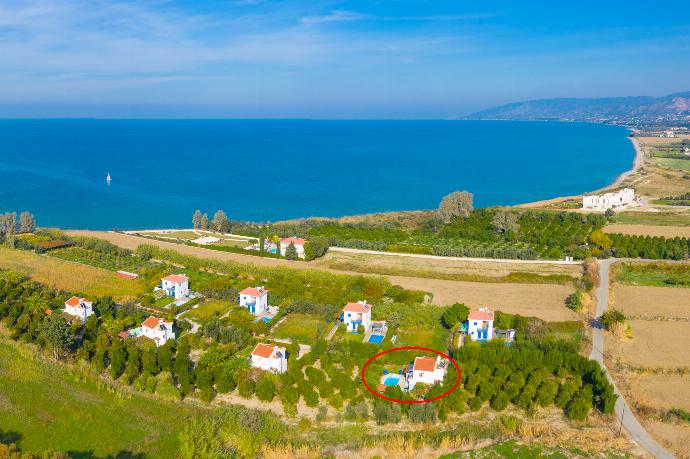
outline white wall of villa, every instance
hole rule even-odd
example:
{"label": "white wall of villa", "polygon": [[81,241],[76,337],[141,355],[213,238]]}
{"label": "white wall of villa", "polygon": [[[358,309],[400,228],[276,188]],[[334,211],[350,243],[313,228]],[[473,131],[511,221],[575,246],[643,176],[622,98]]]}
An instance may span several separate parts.
{"label": "white wall of villa", "polygon": [[273,345],[258,343],[250,355],[250,362],[251,366],[257,368],[279,374],[281,374],[287,371],[287,357],[285,348]]}
{"label": "white wall of villa", "polygon": [[87,318],[94,313],[93,310],[93,303],[82,298],[76,297],[72,297],[64,303],[65,307],[64,312],[67,314],[80,319],[82,323],[86,322]]}
{"label": "white wall of villa", "polygon": [[629,188],[625,188],[619,191],[611,193],[607,193],[602,195],[587,195],[583,197],[583,210],[600,211],[605,211],[609,209],[618,209],[627,207],[636,204],[635,193],[633,189]]}
{"label": "white wall of villa", "polygon": [[187,297],[189,294],[189,285],[188,278],[182,274],[174,274],[165,277],[162,279],[161,286],[166,295],[174,297],[176,299],[181,299]]}
{"label": "white wall of villa", "polygon": [[468,316],[467,325],[467,333],[472,341],[489,341],[493,339],[494,321],[494,313],[487,308],[480,308],[479,310],[470,312]]}
{"label": "white wall of villa", "polygon": [[175,334],[173,330],[173,325],[172,321],[165,321],[164,319],[151,316],[141,324],[142,335],[153,340],[156,344],[156,346],[163,346],[169,339],[175,340]]}
{"label": "white wall of villa", "polygon": [[268,311],[268,290],[264,289],[261,285],[260,287],[253,287],[247,288],[241,291],[238,298],[239,305],[245,307],[251,314],[258,315],[262,314]]}
{"label": "white wall of villa", "polygon": [[343,322],[346,326],[347,331],[353,332],[357,332],[359,325],[364,327],[365,331],[370,329],[371,325],[371,306],[365,301],[359,301],[356,303],[348,303],[343,310]]}
{"label": "white wall of villa", "polygon": [[416,357],[407,374],[408,390],[413,390],[416,384],[421,383],[431,385],[443,381],[447,370],[447,362],[440,356],[436,356],[436,358],[430,357]]}

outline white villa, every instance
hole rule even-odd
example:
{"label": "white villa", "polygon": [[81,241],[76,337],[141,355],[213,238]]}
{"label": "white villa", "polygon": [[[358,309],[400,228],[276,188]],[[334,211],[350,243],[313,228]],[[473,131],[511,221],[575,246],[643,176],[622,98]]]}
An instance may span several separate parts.
{"label": "white villa", "polygon": [[486,308],[480,308],[479,310],[470,312],[466,324],[466,332],[472,341],[484,342],[493,339],[494,331],[493,325],[494,321],[494,312]]}
{"label": "white villa", "polygon": [[619,191],[611,193],[607,193],[602,195],[587,195],[583,197],[583,210],[601,211],[605,211],[609,209],[619,209],[631,206],[636,204],[635,193],[633,189],[629,188],[625,188]]}
{"label": "white villa", "polygon": [[357,332],[359,325],[363,326],[365,330],[369,330],[371,323],[371,306],[365,301],[359,301],[355,303],[348,303],[343,310],[342,320],[346,327],[347,331],[352,332]]}
{"label": "white villa", "polygon": [[151,316],[141,323],[142,335],[153,340],[156,344],[157,347],[164,345],[167,340],[175,340],[175,334],[173,330],[173,325],[172,321],[165,321],[164,319]]}
{"label": "white villa", "polygon": [[268,311],[268,291],[262,286],[254,288],[249,287],[239,292],[239,305],[247,308],[250,313],[258,316]]}
{"label": "white villa", "polygon": [[65,307],[64,312],[69,315],[76,317],[80,319],[82,323],[86,322],[88,317],[93,314],[93,303],[82,298],[73,296],[64,303]]}
{"label": "white villa", "polygon": [[447,369],[447,360],[440,356],[432,357],[416,357],[413,363],[409,365],[406,372],[407,386],[407,391],[412,391],[417,383],[422,383],[432,385],[438,382],[442,382],[445,376]]}
{"label": "white villa", "polygon": [[287,360],[285,348],[269,344],[258,343],[250,355],[250,362],[251,366],[275,373],[281,374],[287,371]]}
{"label": "white villa", "polygon": [[176,299],[181,299],[187,297],[189,294],[189,281],[185,274],[173,274],[162,278],[161,288],[165,293],[168,296],[174,297]]}
{"label": "white villa", "polygon": [[280,254],[285,255],[287,248],[291,243],[295,246],[297,253],[299,257],[304,257],[304,245],[306,241],[302,238],[292,237],[287,238],[281,238],[279,243],[280,249]]}

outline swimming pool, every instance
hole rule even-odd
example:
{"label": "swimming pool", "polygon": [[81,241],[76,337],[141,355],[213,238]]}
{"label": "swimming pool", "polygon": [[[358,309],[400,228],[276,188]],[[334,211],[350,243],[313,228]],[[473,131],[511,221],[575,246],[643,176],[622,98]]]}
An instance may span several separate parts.
{"label": "swimming pool", "polygon": [[272,319],[271,317],[263,317],[262,319],[265,323],[269,323]]}
{"label": "swimming pool", "polygon": [[383,335],[371,335],[369,338],[368,342],[378,344],[380,345],[384,339],[386,337]]}
{"label": "swimming pool", "polygon": [[397,376],[389,376],[384,380],[383,384],[387,386],[395,386],[399,384],[400,378]]}

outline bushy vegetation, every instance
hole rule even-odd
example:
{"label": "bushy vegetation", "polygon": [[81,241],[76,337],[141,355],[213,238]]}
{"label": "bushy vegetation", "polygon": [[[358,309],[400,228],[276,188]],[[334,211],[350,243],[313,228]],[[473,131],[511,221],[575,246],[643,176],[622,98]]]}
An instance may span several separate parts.
{"label": "bushy vegetation", "polygon": [[609,234],[611,245],[609,253],[616,257],[625,258],[669,259],[678,260],[686,258],[690,255],[690,239],[678,237],[671,238],[648,236],[641,236],[617,234]]}

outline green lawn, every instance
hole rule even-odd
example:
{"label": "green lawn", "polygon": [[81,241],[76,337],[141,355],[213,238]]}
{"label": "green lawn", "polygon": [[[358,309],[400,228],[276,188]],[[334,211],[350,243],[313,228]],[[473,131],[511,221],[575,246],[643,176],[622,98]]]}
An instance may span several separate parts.
{"label": "green lawn", "polygon": [[184,317],[201,322],[206,321],[214,317],[219,317],[233,307],[229,302],[220,300],[212,300],[199,304],[198,308],[193,308],[182,317]]}
{"label": "green lawn", "polygon": [[152,307],[155,309],[161,309],[175,301],[173,297],[167,296],[165,296],[155,301]]}
{"label": "green lawn", "polygon": [[690,160],[686,159],[664,158],[655,158],[655,161],[661,166],[667,168],[675,169],[679,170],[690,171]]}
{"label": "green lawn", "polygon": [[630,285],[668,287],[690,287],[690,265],[684,264],[632,263],[621,263],[614,266],[614,279],[618,282]]}
{"label": "green lawn", "polygon": [[674,212],[621,212],[616,215],[614,219],[614,223],[631,224],[658,225],[659,226],[690,226],[690,212],[682,212],[684,213]]}
{"label": "green lawn", "polygon": [[245,240],[225,239],[220,239],[222,240],[218,243],[212,245],[219,246],[225,246],[243,248],[247,247],[249,244],[250,246],[249,241]]}
{"label": "green lawn", "polygon": [[0,330],[0,431],[19,434],[19,448],[25,451],[38,453],[49,449],[72,453],[76,457],[90,451],[97,456],[115,455],[121,451],[145,454],[149,457],[176,457],[178,453],[178,434],[190,417],[201,413],[202,409],[184,403],[168,401],[115,389],[105,383],[87,369],[73,368],[63,364],[56,364],[36,355],[34,348],[12,341],[4,330]]}
{"label": "green lawn", "polygon": [[510,441],[493,445],[478,449],[453,453],[441,456],[440,459],[481,458],[494,458],[530,459],[535,457],[550,458],[554,459],[602,457],[605,458],[625,458],[627,455],[612,450],[601,452],[596,451],[592,452],[565,446],[551,446],[544,444],[536,443],[522,444],[510,439]]}
{"label": "green lawn", "polygon": [[449,335],[448,331],[440,326],[436,328],[399,328],[396,333],[389,332],[387,338],[388,340],[393,334],[397,334],[396,346],[417,346],[426,347],[445,352],[447,349],[447,340]]}
{"label": "green lawn", "polygon": [[310,344],[317,340],[321,336],[325,334],[330,329],[331,324],[317,317],[305,314],[293,313],[288,316],[278,327],[273,330],[273,336],[280,338],[288,338],[295,342]]}

